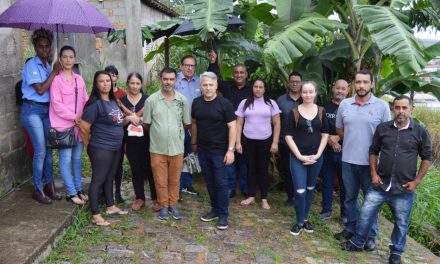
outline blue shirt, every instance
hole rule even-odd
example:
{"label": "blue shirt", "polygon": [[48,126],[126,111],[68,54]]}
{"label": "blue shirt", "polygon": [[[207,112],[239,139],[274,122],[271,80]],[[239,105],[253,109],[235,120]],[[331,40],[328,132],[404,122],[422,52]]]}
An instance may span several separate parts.
{"label": "blue shirt", "polygon": [[38,56],[35,56],[26,63],[23,68],[22,73],[22,87],[23,99],[31,100],[38,102],[45,102],[43,103],[49,102],[50,98],[50,94],[49,89],[47,90],[41,95],[38,94],[35,89],[32,85],[36,83],[43,83],[47,79],[50,74],[52,70],[49,64],[46,61],[46,65],[43,64]]}
{"label": "blue shirt", "polygon": [[294,107],[297,107],[302,101],[301,97],[300,97],[296,100],[292,99],[288,93],[285,94],[281,95],[276,101],[278,105],[282,112],[280,114],[281,125],[281,129],[280,142],[284,144],[286,144],[284,136],[285,136],[285,132],[286,128],[287,118]]}
{"label": "blue shirt", "polygon": [[378,124],[391,120],[390,109],[387,103],[371,94],[369,101],[360,106],[355,101],[355,97],[344,99],[340,104],[336,117],[336,128],[340,128],[344,129],[344,134],[342,150],[342,161],[345,162],[357,165],[369,165],[369,149],[372,142],[374,133]]}
{"label": "blue shirt", "polygon": [[190,107],[191,108],[193,100],[201,95],[200,83],[200,79],[198,76],[194,75],[190,80],[186,79],[182,72],[177,73],[177,81],[175,86],[175,90],[185,96]]}

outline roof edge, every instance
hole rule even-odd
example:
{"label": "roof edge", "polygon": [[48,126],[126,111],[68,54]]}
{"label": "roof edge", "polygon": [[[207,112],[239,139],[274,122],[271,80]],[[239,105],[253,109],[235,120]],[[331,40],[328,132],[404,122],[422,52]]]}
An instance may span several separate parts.
{"label": "roof edge", "polygon": [[157,0],[141,0],[141,2],[155,9],[164,13],[165,14],[170,16],[171,17],[177,17],[181,15],[177,12],[177,11],[170,7]]}

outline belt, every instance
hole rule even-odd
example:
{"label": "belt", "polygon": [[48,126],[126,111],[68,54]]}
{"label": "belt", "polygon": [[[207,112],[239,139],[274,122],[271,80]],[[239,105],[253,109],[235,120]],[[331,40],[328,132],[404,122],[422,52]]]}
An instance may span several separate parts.
{"label": "belt", "polygon": [[39,102],[31,100],[25,99],[23,99],[23,102],[28,104],[35,105],[49,106],[49,102]]}

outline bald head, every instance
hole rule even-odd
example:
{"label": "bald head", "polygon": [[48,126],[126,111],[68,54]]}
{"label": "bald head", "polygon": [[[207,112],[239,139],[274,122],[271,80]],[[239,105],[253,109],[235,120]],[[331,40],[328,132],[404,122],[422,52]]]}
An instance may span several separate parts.
{"label": "bald head", "polygon": [[332,101],[338,104],[344,99],[347,97],[348,93],[348,84],[345,80],[341,79],[338,79],[334,84],[332,88]]}

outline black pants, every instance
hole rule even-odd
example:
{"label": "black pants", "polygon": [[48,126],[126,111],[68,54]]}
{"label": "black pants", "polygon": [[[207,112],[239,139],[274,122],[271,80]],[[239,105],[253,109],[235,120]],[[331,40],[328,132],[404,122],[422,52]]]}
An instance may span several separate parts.
{"label": "black pants", "polygon": [[89,188],[89,194],[90,204],[91,210],[93,215],[99,214],[98,199],[100,194],[103,189],[104,195],[106,202],[107,207],[114,206],[113,191],[113,181],[120,158],[120,150],[114,151],[96,148],[91,146],[88,146],[87,152],[91,161],[92,169],[92,177],[91,182]]}
{"label": "black pants", "polygon": [[124,152],[124,145],[123,143],[121,149],[120,153],[120,157],[117,168],[116,169],[116,173],[114,178],[115,186],[115,193],[116,195],[120,195],[121,193],[121,187],[123,175],[123,170]]}
{"label": "black pants", "polygon": [[272,141],[272,137],[264,140],[257,140],[245,138],[245,156],[247,160],[247,166],[248,172],[247,176],[249,197],[255,197],[256,193],[256,186],[258,185],[260,189],[261,195],[261,199],[267,199],[269,180],[268,172],[268,168],[270,160],[270,148]]}
{"label": "black pants", "polygon": [[289,198],[290,199],[294,197],[294,191],[293,184],[292,175],[290,171],[290,149],[287,144],[281,143],[279,143],[280,162],[280,166],[279,166],[284,183],[284,187],[286,191],[288,199]]}
{"label": "black pants", "polygon": [[157,196],[151,167],[149,147],[148,144],[143,144],[133,143],[127,142],[126,147],[126,154],[131,168],[132,174],[132,183],[134,188],[136,199],[140,199],[145,201],[144,184],[147,179],[150,187],[151,197],[152,200],[157,200]]}

